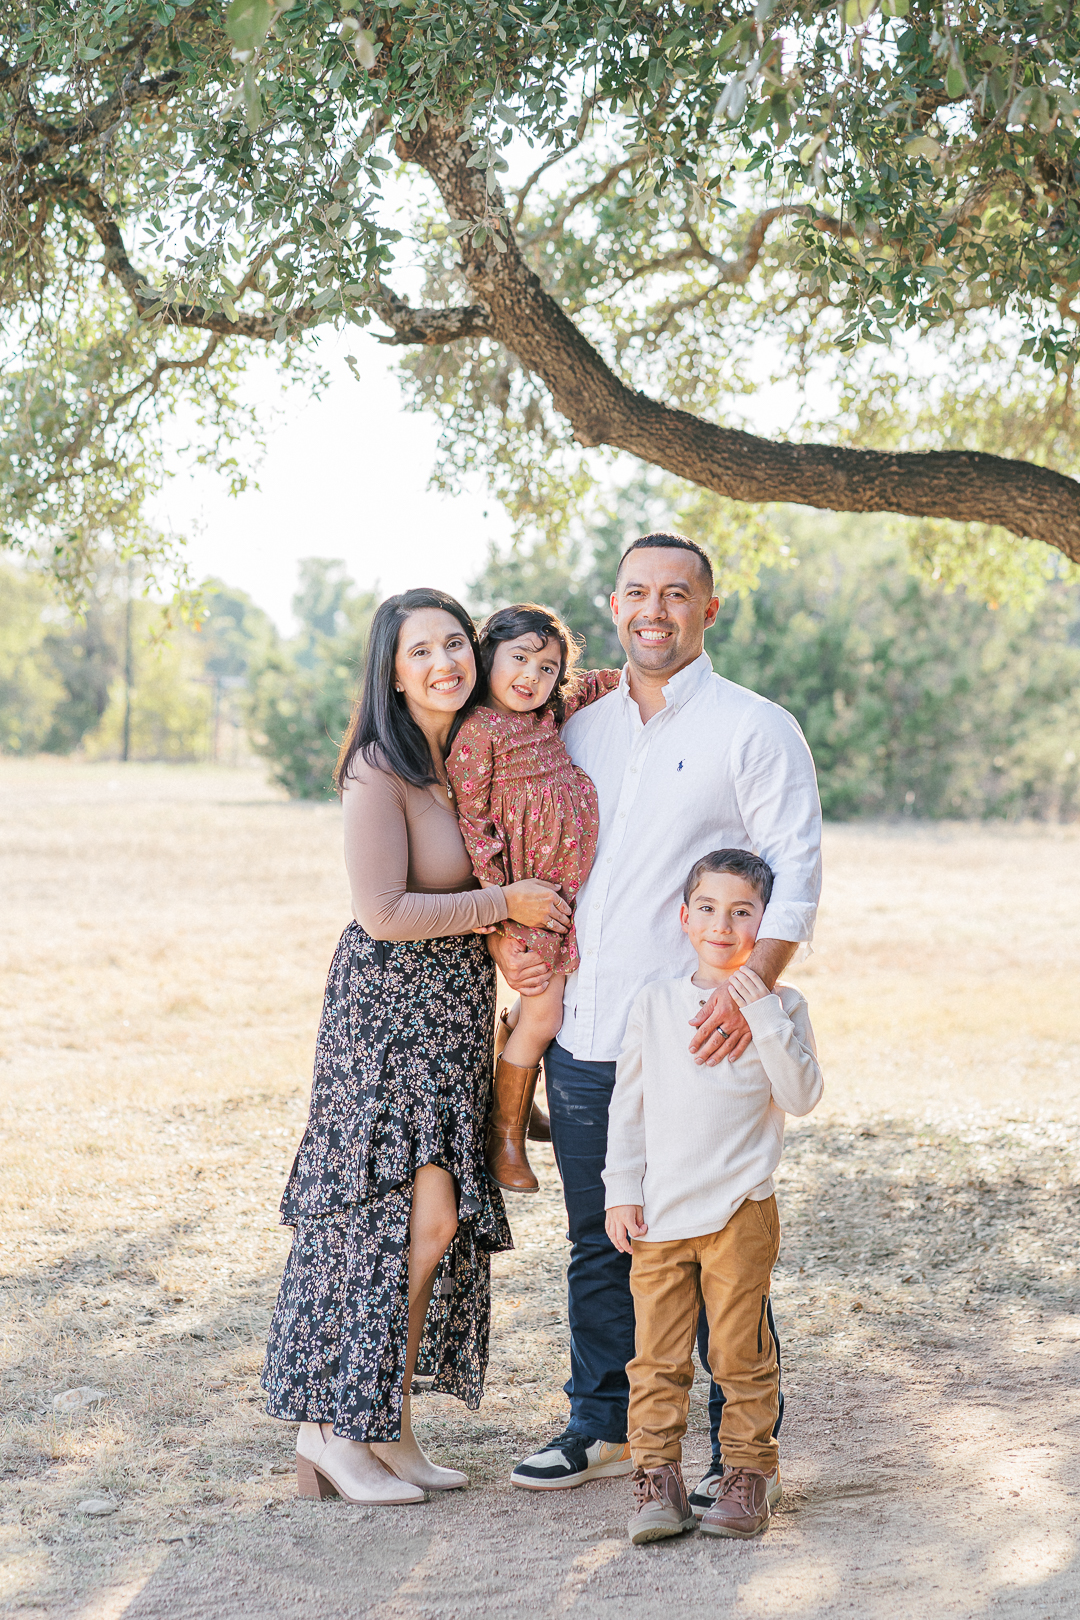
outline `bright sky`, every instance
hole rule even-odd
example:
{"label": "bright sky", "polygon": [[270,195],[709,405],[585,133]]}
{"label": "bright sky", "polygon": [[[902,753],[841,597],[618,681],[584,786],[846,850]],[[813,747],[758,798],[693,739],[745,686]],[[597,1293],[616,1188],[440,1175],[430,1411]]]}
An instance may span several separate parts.
{"label": "bright sky", "polygon": [[[333,377],[319,400],[300,381],[282,399],[277,372],[266,360],[252,363],[246,393],[279,409],[282,421],[269,438],[267,454],[256,474],[260,488],[232,498],[221,476],[198,466],[171,479],[155,513],[162,526],[189,537],[188,561],[196,581],[212,574],[247,591],[286,630],[292,628],[290,602],[296,585],[298,560],[311,556],[342,558],[359,587],[379,587],[384,594],[419,585],[434,585],[461,596],[483,565],[490,541],[507,542],[510,528],[500,504],[488,496],[479,480],[472,491],[453,499],[427,490],[439,428],[433,417],[405,412],[395,370],[396,354],[356,328],[340,335],[325,327],[319,355]],[[342,358],[349,352],[356,357],[361,381],[355,379]]]}
{"label": "bright sky", "polygon": [[[319,357],[332,376],[331,384],[317,400],[302,381],[293,385],[282,403],[279,373],[270,357],[254,356],[249,363],[244,392],[284,418],[268,439],[267,454],[255,475],[260,487],[233,499],[220,476],[197,466],[171,480],[153,515],[163,528],[188,536],[188,562],[196,581],[212,574],[247,591],[286,632],[293,628],[291,605],[299,560],[313,555],[343,559],[358,586],[388,594],[411,586],[434,585],[462,596],[482,567],[491,541],[507,544],[511,531],[504,511],[478,478],[471,490],[452,498],[428,490],[439,429],[433,416],[405,412],[395,367],[400,351],[381,346],[368,330],[320,328]],[[791,385],[761,388],[752,401],[737,399],[752,428],[769,435],[792,424],[800,403]],[[414,182],[394,179],[386,188],[388,218],[407,233]],[[398,292],[419,293],[416,269],[405,250],[393,281]],[[522,142],[507,150],[515,168],[527,173],[536,160]],[[353,353],[361,376],[358,383],[343,360]]]}
{"label": "bright sky", "polygon": [[[279,373],[269,358],[251,360],[244,392],[279,419],[255,476],[259,486],[233,498],[220,475],[197,465],[170,480],[154,514],[162,527],[188,537],[187,558],[196,582],[212,574],[246,591],[287,633],[295,627],[290,607],[300,559],[317,556],[343,559],[357,585],[386,593],[429,584],[466,598],[468,584],[481,570],[491,542],[508,545],[511,531],[506,514],[478,477],[470,490],[451,498],[428,489],[439,429],[433,416],[405,411],[396,371],[397,352],[355,327],[339,334],[324,326],[318,356],[332,378],[319,399],[299,380],[282,396]],[[791,421],[799,404],[793,387],[763,388],[752,403],[753,427],[766,434]],[[353,353],[361,378],[357,382],[343,358]]]}

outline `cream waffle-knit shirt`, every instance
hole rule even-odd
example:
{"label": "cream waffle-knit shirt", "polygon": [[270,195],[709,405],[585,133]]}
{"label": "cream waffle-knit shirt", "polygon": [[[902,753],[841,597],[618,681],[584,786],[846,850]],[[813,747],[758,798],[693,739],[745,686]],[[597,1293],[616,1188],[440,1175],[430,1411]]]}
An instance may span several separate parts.
{"label": "cream waffle-knit shirt", "polygon": [[711,1067],[697,1065],[687,1047],[694,1032],[689,1022],[712,993],[687,979],[651,981],[638,993],[630,1013],[610,1105],[605,1179],[605,1207],[640,1204],[648,1231],[640,1241],[655,1242],[696,1237],[722,1230],[745,1199],[764,1201],[773,1191],[773,1176],[782,1156],[785,1114],[807,1115],[822,1097],[823,1082],[804,996],[788,984],[742,1009],[754,1037],[740,1058]]}

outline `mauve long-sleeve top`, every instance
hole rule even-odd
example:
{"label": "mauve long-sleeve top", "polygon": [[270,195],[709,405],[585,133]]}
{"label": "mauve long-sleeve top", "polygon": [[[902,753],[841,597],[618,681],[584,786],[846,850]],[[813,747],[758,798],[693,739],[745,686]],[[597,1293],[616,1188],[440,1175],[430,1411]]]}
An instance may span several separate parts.
{"label": "mauve long-sleeve top", "polygon": [[417,787],[386,770],[368,765],[357,755],[342,794],[345,853],[354,917],[369,936],[377,940],[402,941],[460,935],[507,919],[503,888],[478,886],[453,806],[440,786]]}

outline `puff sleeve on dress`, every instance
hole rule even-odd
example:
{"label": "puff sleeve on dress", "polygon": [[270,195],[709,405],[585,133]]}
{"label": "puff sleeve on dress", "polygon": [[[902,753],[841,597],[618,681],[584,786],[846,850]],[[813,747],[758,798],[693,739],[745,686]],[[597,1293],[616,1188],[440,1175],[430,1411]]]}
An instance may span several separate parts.
{"label": "puff sleeve on dress", "polygon": [[615,669],[599,669],[580,672],[578,689],[566,701],[564,708],[564,723],[571,715],[595,702],[617,688],[622,676],[622,671]]}

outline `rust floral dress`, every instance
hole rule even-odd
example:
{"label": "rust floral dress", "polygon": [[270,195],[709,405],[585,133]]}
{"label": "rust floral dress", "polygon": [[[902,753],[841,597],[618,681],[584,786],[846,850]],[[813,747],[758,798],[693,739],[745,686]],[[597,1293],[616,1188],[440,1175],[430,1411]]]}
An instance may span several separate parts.
{"label": "rust floral dress", "polygon": [[[572,764],[549,708],[510,716],[482,706],[474,711],[460,728],[446,765],[455,794],[459,822],[476,878],[484,885],[504,885],[527,878],[540,878],[558,885],[564,898],[572,905],[593,864],[598,836],[598,806],[595,786],[586,773]],[[539,954],[556,973],[569,974],[580,965],[574,928],[562,936],[543,928],[529,928],[508,919],[499,928]],[[595,670],[582,673],[577,691],[566,701],[564,719],[618,687],[621,670]]]}

